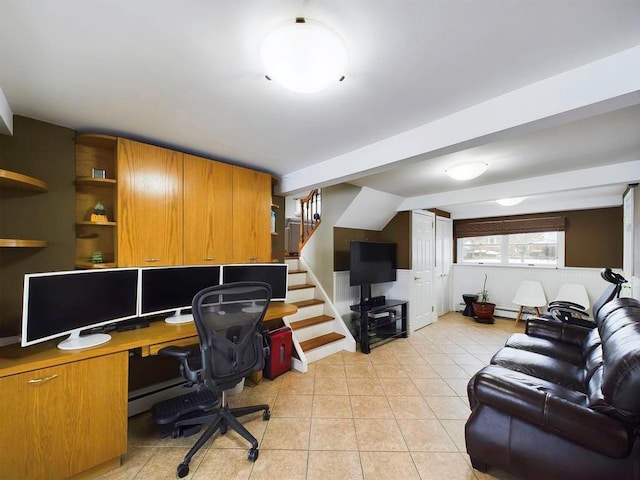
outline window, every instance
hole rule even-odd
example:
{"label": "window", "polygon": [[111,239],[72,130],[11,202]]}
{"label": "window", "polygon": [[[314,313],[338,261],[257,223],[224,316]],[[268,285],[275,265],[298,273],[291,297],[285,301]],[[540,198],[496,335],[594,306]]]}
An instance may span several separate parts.
{"label": "window", "polygon": [[463,263],[474,263],[504,265],[521,265],[564,266],[564,232],[552,231],[550,232],[540,232],[466,237],[458,239],[458,262]]}

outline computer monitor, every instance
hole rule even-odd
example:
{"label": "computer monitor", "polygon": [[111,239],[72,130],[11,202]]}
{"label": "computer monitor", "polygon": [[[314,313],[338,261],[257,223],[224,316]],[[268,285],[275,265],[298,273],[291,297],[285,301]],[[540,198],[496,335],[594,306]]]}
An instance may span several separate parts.
{"label": "computer monitor", "polygon": [[222,268],[222,284],[244,281],[258,281],[266,283],[271,286],[272,294],[271,301],[283,301],[286,299],[288,287],[288,264],[281,264],[272,263],[268,264],[242,264],[224,265]]}
{"label": "computer monitor", "polygon": [[190,309],[193,297],[202,289],[220,284],[220,265],[205,265],[203,266],[184,266],[141,268],[141,305],[140,316],[146,316],[157,315],[170,312],[172,314],[164,319],[168,323],[185,323],[193,320],[191,313],[181,313],[181,310]]}
{"label": "computer monitor", "polygon": [[139,273],[138,269],[122,269],[81,270],[28,274],[24,276],[24,284],[22,328],[21,344],[23,347],[66,335],[71,335],[57,345],[59,349],[66,350],[80,349],[98,345],[109,341],[111,337],[107,334],[102,333],[80,336],[81,331],[100,326],[136,317],[138,309],[138,285]]}

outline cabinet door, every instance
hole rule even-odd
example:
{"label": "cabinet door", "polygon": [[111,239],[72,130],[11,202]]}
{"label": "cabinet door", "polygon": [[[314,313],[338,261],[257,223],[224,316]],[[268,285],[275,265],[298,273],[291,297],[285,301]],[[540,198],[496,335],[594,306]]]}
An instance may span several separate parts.
{"label": "cabinet door", "polygon": [[166,149],[118,138],[118,222],[118,265],[123,267],[130,266],[157,266],[182,264],[183,244],[183,154]]}
{"label": "cabinet door", "polygon": [[232,209],[233,167],[230,165],[185,154],[184,161],[184,264],[230,263],[232,259],[232,243],[233,213]]}
{"label": "cabinet door", "polygon": [[240,263],[271,262],[271,239],[270,226],[271,204],[271,178],[269,174],[259,172],[240,167],[233,167],[233,262]]}
{"label": "cabinet door", "polygon": [[127,351],[11,376],[0,379],[0,446],[0,478],[33,480],[41,479],[52,480],[67,478],[123,455],[127,449]]}

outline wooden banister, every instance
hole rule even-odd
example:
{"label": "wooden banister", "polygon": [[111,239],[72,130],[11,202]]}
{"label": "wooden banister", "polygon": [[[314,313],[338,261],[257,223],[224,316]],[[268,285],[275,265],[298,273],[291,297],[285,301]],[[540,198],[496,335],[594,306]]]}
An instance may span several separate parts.
{"label": "wooden banister", "polygon": [[309,193],[306,197],[300,199],[301,222],[300,223],[300,239],[298,252],[301,252],[304,246],[321,222],[321,192],[318,188]]}

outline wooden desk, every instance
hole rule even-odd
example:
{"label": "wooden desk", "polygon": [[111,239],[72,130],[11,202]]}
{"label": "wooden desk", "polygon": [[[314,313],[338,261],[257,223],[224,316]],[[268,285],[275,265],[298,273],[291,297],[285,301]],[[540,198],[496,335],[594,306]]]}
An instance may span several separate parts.
{"label": "wooden desk", "polygon": [[[76,351],[63,351],[55,348],[60,339],[24,348],[14,345],[0,348],[0,470],[2,478],[33,480],[40,479],[91,478],[119,466],[121,457],[127,451],[127,391],[129,350],[138,351],[144,356],[155,354],[161,348],[168,345],[187,345],[199,342],[194,323],[171,325],[159,320],[144,329],[111,333],[112,339],[103,345]],[[293,314],[298,310],[294,305],[273,302],[268,309],[265,321]]]}

